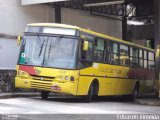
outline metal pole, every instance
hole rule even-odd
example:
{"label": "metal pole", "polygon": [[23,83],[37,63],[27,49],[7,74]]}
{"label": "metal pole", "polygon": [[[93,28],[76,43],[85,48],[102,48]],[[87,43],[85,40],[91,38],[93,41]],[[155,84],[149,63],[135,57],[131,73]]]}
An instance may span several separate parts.
{"label": "metal pole", "polygon": [[61,7],[58,5],[56,5],[55,8],[55,23],[61,23]]}
{"label": "metal pole", "polygon": [[127,21],[126,8],[127,5],[125,3],[123,6],[123,10],[122,13],[123,11],[122,24],[122,38],[123,40],[127,40]]}
{"label": "metal pole", "polygon": [[154,17],[155,21],[154,25],[155,35],[155,40],[154,45],[155,43],[156,57],[156,61],[155,59],[156,64],[155,68],[156,72],[156,91],[159,91],[159,95],[160,95],[160,91],[159,84],[160,76],[159,78],[160,74],[160,55],[159,51],[160,47],[160,0],[154,0],[154,7],[153,5],[154,11],[154,15],[155,19]]}
{"label": "metal pole", "polygon": [[127,18],[124,16],[122,20],[122,38],[123,40],[127,40]]}

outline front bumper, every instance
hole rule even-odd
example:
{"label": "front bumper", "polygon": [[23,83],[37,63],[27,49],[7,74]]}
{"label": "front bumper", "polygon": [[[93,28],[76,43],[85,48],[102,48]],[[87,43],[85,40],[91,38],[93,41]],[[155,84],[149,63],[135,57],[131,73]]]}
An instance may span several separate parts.
{"label": "front bumper", "polygon": [[52,82],[43,80],[34,80],[29,78],[25,78],[17,77],[15,79],[15,87],[18,88],[33,89],[38,90],[42,90],[51,92],[64,93],[69,94],[76,95],[77,91],[77,86],[75,82],[69,82],[71,81],[63,82],[53,80]]}

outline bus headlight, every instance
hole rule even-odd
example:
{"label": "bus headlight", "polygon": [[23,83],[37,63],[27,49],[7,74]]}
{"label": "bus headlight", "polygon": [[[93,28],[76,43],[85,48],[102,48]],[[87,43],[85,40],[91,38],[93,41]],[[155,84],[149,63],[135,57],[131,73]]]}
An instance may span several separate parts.
{"label": "bus headlight", "polygon": [[72,76],[60,76],[60,80],[67,80],[74,81],[74,77]]}
{"label": "bus headlight", "polygon": [[69,76],[65,76],[65,80],[69,80]]}

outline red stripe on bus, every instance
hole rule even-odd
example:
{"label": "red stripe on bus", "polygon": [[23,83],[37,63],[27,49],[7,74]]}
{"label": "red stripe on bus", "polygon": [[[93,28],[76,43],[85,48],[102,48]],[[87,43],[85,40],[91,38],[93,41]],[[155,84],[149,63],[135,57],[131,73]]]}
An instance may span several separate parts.
{"label": "red stripe on bus", "polygon": [[33,75],[37,75],[35,70],[34,67],[30,66],[26,66],[20,65],[19,67],[19,71],[20,70],[27,72],[29,74]]}

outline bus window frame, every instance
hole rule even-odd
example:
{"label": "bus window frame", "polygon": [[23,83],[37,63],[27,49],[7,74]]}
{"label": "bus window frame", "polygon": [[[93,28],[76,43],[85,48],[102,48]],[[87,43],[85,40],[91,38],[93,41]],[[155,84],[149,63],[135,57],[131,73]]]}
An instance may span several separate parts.
{"label": "bus window frame", "polygon": [[[108,40],[104,38],[100,37],[95,37],[93,48],[93,57],[93,61],[97,63],[102,63],[106,64],[106,60],[105,62],[107,51],[107,44]],[[100,39],[104,41],[104,50],[101,50],[95,49],[95,44],[97,39]],[[103,52],[103,56],[102,61],[94,60],[95,55],[94,57],[95,54],[94,53],[96,51],[96,52],[100,51]],[[98,55],[95,56],[98,57]]]}
{"label": "bus window frame", "polygon": [[[108,45],[107,49],[107,53],[108,55],[107,56],[108,60],[108,64],[120,66],[119,61],[119,45],[120,43],[115,41],[109,40],[108,39],[107,47]],[[111,52],[110,49],[110,43],[112,43],[113,45],[113,43],[117,44],[117,53]],[[117,62],[118,60],[117,64],[111,62],[110,55],[110,54],[115,55],[115,53],[118,57]]]}
{"label": "bus window frame", "polygon": [[[138,62],[139,60],[139,66],[140,68],[144,68],[144,49],[140,48],[139,47],[138,58],[139,56]],[[142,52],[142,57],[140,57],[140,49]],[[140,61],[141,59],[143,63],[142,62],[142,66],[140,66]]]}
{"label": "bus window frame", "polygon": [[[119,43],[119,51],[118,49],[119,53],[119,65],[122,66],[129,67],[130,65],[130,46],[122,43]],[[128,63],[129,61],[128,65],[121,65],[120,62],[120,56],[122,55],[127,56],[127,55],[121,54],[120,51],[120,47],[121,45],[126,46],[128,48],[128,56],[129,60]]]}
{"label": "bus window frame", "polygon": [[[84,34],[86,34],[90,35],[90,34],[83,32],[81,32],[79,37],[78,48],[78,55],[77,53],[78,59],[77,61],[78,65],[77,64],[79,70],[80,69],[87,68],[92,66],[94,61],[93,60],[93,54],[94,40],[87,39],[87,36],[86,38]],[[82,46],[80,45],[82,45],[82,41],[88,41],[88,42],[92,43],[92,56],[91,60],[84,59],[80,58],[83,56],[81,56],[82,52],[81,54],[82,50]],[[80,36],[84,36],[85,40],[83,39],[84,38]],[[94,38],[95,40],[95,35]]]}

